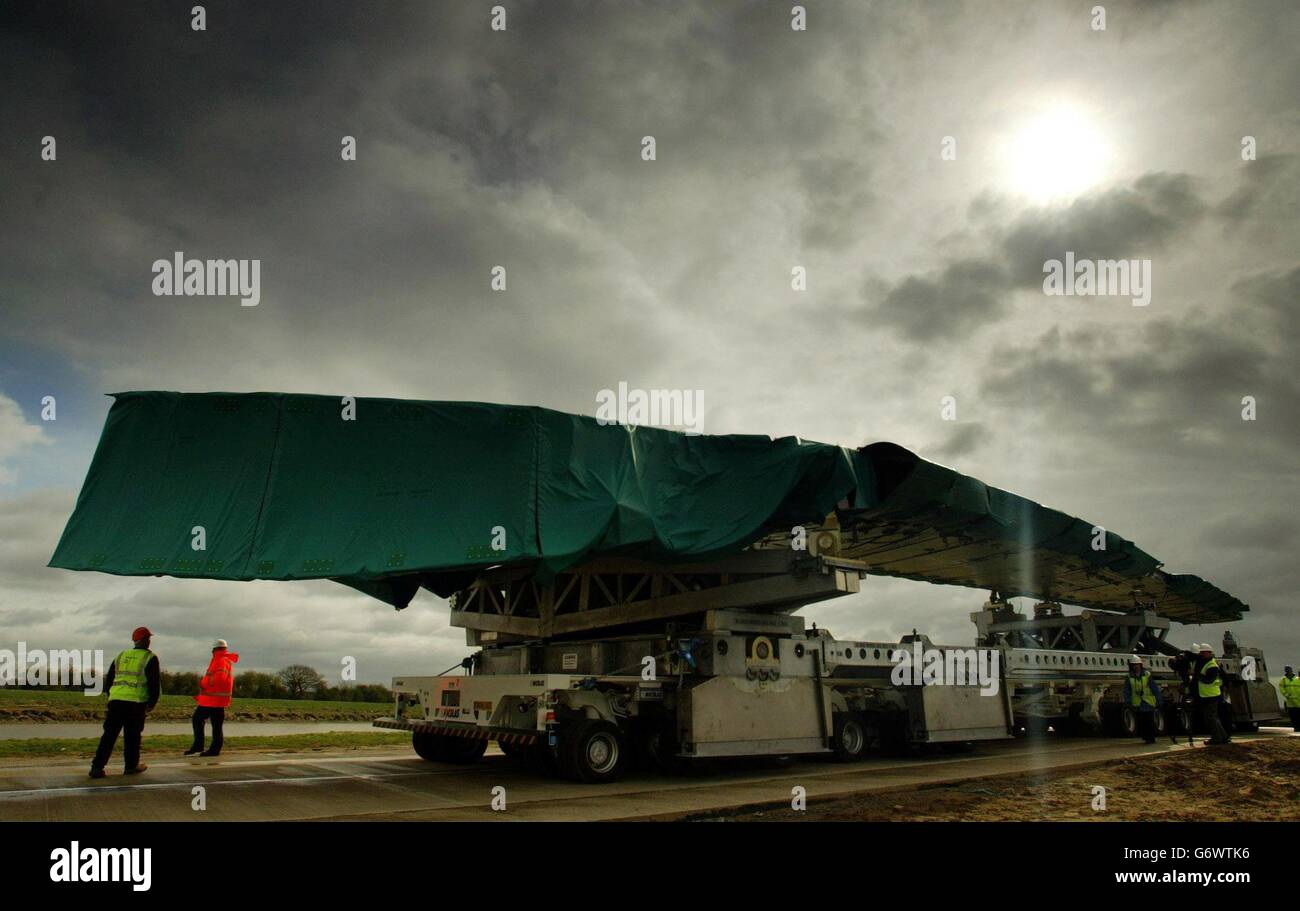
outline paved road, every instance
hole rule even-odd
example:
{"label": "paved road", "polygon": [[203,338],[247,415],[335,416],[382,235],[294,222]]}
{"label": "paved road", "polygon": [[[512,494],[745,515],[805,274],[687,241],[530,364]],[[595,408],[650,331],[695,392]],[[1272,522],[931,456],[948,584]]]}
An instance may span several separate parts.
{"label": "paved road", "polygon": [[[679,777],[638,774],[611,785],[585,785],[544,777],[493,751],[472,767],[447,767],[426,763],[405,749],[303,754],[232,754],[216,760],[147,757],[150,769],[140,777],[113,776],[98,782],[85,777],[85,763],[27,760],[0,766],[0,821],[57,820],[137,820],[148,821],[350,819],[441,820],[601,820],[645,817],[789,800],[793,786],[805,787],[809,799],[861,791],[906,789],[945,782],[1055,768],[1070,768],[1120,758],[1188,749],[1186,743],[1146,745],[1129,740],[1079,739],[989,743],[972,753],[917,759],[873,758],[851,766],[812,759],[783,767],[729,766]],[[506,787],[507,811],[492,811],[489,805],[494,787]],[[192,809],[194,786],[205,788],[207,810]],[[1242,738],[1289,736],[1284,729],[1267,729],[1260,734]]]}

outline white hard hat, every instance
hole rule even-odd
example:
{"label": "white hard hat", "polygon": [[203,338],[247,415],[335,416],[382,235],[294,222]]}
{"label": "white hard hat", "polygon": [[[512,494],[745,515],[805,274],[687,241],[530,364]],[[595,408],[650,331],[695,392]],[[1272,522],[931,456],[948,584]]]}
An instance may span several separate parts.
{"label": "white hard hat", "polygon": [[1213,646],[1208,643],[1202,643],[1199,647],[1199,651],[1213,651]]}
{"label": "white hard hat", "polygon": [[228,644],[226,640],[218,638],[214,641],[213,648],[228,648]]}
{"label": "white hard hat", "polygon": [[1139,664],[1143,663],[1143,659],[1139,655],[1135,654],[1130,654],[1128,661],[1129,664]]}

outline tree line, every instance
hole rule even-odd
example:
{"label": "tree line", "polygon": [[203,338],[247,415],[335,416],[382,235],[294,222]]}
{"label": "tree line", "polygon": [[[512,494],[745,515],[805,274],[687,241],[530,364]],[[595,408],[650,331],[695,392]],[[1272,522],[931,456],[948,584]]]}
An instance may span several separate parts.
{"label": "tree line", "polygon": [[[313,668],[303,665],[291,665],[274,673],[235,670],[233,698],[295,699],[390,703],[394,696],[388,688],[380,684],[345,684],[331,687],[326,678]],[[170,672],[163,669],[160,682],[162,693],[166,695],[193,695],[198,693],[201,674],[192,672]]]}

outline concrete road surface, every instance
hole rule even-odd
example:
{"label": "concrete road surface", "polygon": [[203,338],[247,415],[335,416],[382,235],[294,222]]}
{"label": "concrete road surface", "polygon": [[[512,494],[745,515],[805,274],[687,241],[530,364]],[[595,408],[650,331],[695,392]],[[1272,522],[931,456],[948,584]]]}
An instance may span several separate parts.
{"label": "concrete road surface", "polygon": [[[87,761],[12,760],[0,767],[0,821],[149,821],[355,819],[386,820],[567,821],[641,818],[790,800],[792,787],[804,786],[809,800],[861,791],[908,789],[947,782],[1041,770],[1076,768],[1115,759],[1189,749],[1185,741],[1175,746],[1166,740],[1150,747],[1133,740],[1092,739],[1007,741],[982,744],[973,752],[915,759],[873,758],[853,765],[805,759],[786,766],[721,765],[675,777],[638,773],[612,785],[584,785],[547,777],[492,750],[475,766],[455,767],[426,763],[404,748],[298,754],[244,753],[213,759],[149,756],[146,739],[146,774],[122,777],[119,752],[108,779],[93,781],[86,777]],[[508,808],[503,812],[491,810],[492,791],[503,785]],[[193,809],[195,786],[204,788],[206,810]],[[1238,738],[1289,736],[1281,728]]]}

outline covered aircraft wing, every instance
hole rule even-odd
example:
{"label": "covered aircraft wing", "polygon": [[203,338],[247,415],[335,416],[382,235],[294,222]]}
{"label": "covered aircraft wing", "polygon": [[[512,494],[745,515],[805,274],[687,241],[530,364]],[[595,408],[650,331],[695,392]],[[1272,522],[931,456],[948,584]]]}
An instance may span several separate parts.
{"label": "covered aircraft wing", "polygon": [[339,397],[269,393],[246,394],[133,392],[117,394],[79,498],[50,566],[128,575],[165,575],[233,580],[333,578],[395,605],[405,605],[422,585],[445,595],[475,570],[496,564],[533,563],[552,573],[594,554],[625,554],[657,561],[735,552],[774,527],[821,520],[858,488],[853,451],[833,446],[760,436],[691,436],[661,429],[623,427],[540,408],[471,403],[357,398],[352,414]]}
{"label": "covered aircraft wing", "polygon": [[315,395],[134,392],[117,394],[73,514],[49,565],[127,575],[162,575],[235,580],[331,578],[401,607],[422,587],[447,595],[491,564],[532,564],[553,573],[600,554],[667,562],[736,552],[776,529],[816,524],[838,511],[849,557],[865,561],[871,572],[1118,610],[1153,603],[1166,616],[1194,623],[1236,619],[1246,606],[1196,577],[1165,575],[1155,559],[1110,532],[1103,552],[1092,549],[1092,525],[955,473],[889,443],[853,450],[790,438],[755,436],[691,436],[661,429],[617,426],[541,408],[476,403],[357,399],[350,414],[341,398]]}
{"label": "covered aircraft wing", "polygon": [[1159,569],[1160,562],[1131,542],[1092,523],[1065,514],[922,459],[892,443],[877,443],[860,450],[861,471],[875,478],[875,505],[846,513],[840,521],[844,530],[843,555],[865,562],[872,573],[986,589],[1007,596],[1027,596],[1106,610],[1151,607],[1163,616],[1186,623],[1221,622],[1240,618],[1247,605],[1194,575],[1171,575]]}

